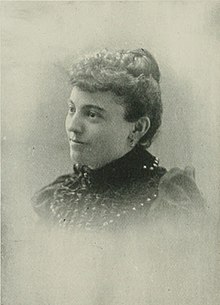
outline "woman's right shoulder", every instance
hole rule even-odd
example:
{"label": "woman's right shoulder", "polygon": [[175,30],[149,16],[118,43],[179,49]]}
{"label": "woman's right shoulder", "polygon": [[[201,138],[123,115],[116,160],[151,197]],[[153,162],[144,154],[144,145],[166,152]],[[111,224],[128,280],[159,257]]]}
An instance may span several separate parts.
{"label": "woman's right shoulder", "polygon": [[67,181],[73,176],[69,174],[65,175],[59,176],[58,178],[53,181],[53,182],[37,191],[32,198],[31,201],[33,208],[38,215],[43,218],[48,216],[50,204],[54,199],[54,195],[55,191],[59,188]]}

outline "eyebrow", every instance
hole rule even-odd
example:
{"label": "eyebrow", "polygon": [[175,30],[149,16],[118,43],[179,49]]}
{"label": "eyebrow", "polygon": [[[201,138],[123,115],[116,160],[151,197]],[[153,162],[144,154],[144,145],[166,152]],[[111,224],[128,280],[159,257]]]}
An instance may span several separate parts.
{"label": "eyebrow", "polygon": [[[97,110],[101,112],[106,112],[106,110],[105,109],[93,104],[87,104],[83,106],[83,108],[88,109],[92,108]],[[70,99],[69,98],[68,102],[74,105],[74,102]]]}

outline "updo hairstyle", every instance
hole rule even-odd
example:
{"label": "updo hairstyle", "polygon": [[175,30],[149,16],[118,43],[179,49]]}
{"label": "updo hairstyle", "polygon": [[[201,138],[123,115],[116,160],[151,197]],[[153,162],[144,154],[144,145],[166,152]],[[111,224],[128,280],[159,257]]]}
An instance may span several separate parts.
{"label": "updo hairstyle", "polygon": [[123,98],[123,103],[125,107],[125,121],[134,122],[143,116],[147,115],[150,120],[150,127],[146,134],[141,138],[138,144],[145,146],[146,148],[150,146],[153,138],[158,129],[161,124],[162,108],[160,87],[159,83],[160,79],[160,71],[157,63],[151,54],[146,49],[112,51],[104,50],[91,55],[85,56],[72,66],[70,73],[70,80],[72,85],[80,88],[81,90],[91,92],[91,93],[99,91],[103,92],[110,91],[116,95]]}

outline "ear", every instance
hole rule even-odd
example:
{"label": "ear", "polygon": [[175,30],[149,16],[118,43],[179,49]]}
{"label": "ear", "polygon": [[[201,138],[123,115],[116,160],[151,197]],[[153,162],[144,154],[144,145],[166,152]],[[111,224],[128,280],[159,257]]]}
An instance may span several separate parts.
{"label": "ear", "polygon": [[150,118],[149,120],[148,116],[144,116],[142,117],[136,122],[135,123],[133,131],[133,135],[134,135],[137,141],[137,142],[146,134],[150,127],[151,123],[150,122]]}

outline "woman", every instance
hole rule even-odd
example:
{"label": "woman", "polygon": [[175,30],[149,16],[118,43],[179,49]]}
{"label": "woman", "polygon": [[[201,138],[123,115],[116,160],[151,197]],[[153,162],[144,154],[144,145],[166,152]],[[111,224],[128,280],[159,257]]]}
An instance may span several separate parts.
{"label": "woman", "polygon": [[[81,304],[85,305],[110,304],[187,304],[201,304],[210,290],[212,274],[207,267],[201,268],[203,262],[210,261],[211,234],[207,234],[208,238],[204,239],[204,232],[211,232],[209,222],[204,228],[203,209],[204,203],[193,177],[193,171],[189,167],[185,170],[171,169],[168,173],[165,168],[159,166],[159,161],[146,150],[150,145],[161,123],[162,106],[159,82],[160,74],[156,60],[145,50],[140,49],[133,51],[121,51],[115,52],[103,51],[82,59],[72,67],[71,74],[72,90],[68,104],[69,109],[66,120],[66,129],[70,147],[70,154],[73,164],[73,173],[60,177],[34,195],[33,206],[43,222],[53,230],[36,230],[34,261],[28,269],[32,270],[32,265],[37,266],[36,278],[32,285],[36,290],[38,303],[43,300],[51,304]],[[70,235],[65,231],[70,229]],[[60,231],[56,227],[65,229]]]}
{"label": "woman", "polygon": [[70,147],[70,154],[73,164],[73,173],[60,177],[37,193],[33,201],[34,208],[44,223],[55,225],[75,230],[120,230],[133,225],[146,224],[149,220],[177,215],[193,215],[203,208],[203,200],[195,183],[192,169],[188,168],[184,170],[174,169],[167,173],[166,169],[159,166],[159,160],[146,150],[150,145],[161,123],[162,108],[160,86],[160,73],[158,65],[152,55],[146,49],[138,49],[133,51],[127,50],[112,52],[106,50],[83,58],[71,68],[71,82],[73,87],[68,104],[69,109],[66,120],[66,129]]}

